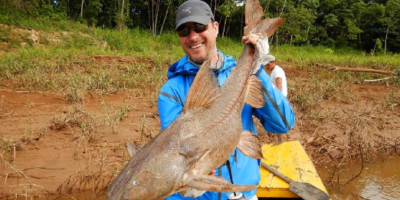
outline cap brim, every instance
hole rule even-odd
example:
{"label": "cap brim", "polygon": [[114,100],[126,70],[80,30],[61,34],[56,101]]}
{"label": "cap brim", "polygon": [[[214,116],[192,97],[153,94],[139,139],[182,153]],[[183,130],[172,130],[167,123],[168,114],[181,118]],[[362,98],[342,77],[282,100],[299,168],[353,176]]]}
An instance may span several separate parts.
{"label": "cap brim", "polygon": [[261,63],[263,65],[265,65],[275,60],[268,59],[264,59],[266,60],[262,60]]}
{"label": "cap brim", "polygon": [[179,26],[180,26],[185,23],[190,22],[201,23],[199,24],[207,25],[209,22],[211,18],[210,16],[189,16],[187,17],[186,17],[180,20],[177,24],[175,28],[175,30],[177,30]]}

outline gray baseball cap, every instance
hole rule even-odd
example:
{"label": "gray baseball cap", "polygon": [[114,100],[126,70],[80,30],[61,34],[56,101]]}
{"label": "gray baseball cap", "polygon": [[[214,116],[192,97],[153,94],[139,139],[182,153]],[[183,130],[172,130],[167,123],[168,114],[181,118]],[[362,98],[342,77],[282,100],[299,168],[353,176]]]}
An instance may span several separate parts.
{"label": "gray baseball cap", "polygon": [[274,56],[272,55],[268,55],[266,56],[262,59],[261,60],[261,64],[264,65],[268,64],[269,62],[274,61],[276,60]]}
{"label": "gray baseball cap", "polygon": [[214,17],[211,11],[211,9],[209,5],[203,1],[199,0],[188,0],[179,6],[176,17],[176,23],[175,30],[181,25],[188,22],[194,22],[199,23],[205,25],[209,23],[210,19],[214,20]]}

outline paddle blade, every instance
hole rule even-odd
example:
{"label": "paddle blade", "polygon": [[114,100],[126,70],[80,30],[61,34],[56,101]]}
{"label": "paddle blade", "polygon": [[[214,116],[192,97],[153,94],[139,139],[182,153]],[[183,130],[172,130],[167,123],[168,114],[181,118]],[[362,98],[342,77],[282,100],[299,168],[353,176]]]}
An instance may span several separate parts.
{"label": "paddle blade", "polygon": [[290,184],[289,190],[292,191],[292,192],[305,200],[329,200],[330,198],[330,196],[325,192],[311,184],[308,183],[291,181]]}

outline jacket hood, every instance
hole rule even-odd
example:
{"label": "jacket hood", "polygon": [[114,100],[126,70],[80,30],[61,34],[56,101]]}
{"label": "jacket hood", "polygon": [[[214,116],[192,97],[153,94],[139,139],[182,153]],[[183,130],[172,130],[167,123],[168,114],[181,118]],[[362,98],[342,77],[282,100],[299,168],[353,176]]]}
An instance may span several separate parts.
{"label": "jacket hood", "polygon": [[[192,63],[188,60],[188,55],[186,55],[183,57],[178,61],[171,65],[169,69],[168,70],[167,75],[168,79],[178,75],[196,75],[200,68]],[[226,56],[218,50],[217,51],[224,57],[224,61],[222,67],[217,71],[220,73],[229,69],[233,68],[236,63],[236,62],[232,64],[232,62],[233,58],[230,56]]]}

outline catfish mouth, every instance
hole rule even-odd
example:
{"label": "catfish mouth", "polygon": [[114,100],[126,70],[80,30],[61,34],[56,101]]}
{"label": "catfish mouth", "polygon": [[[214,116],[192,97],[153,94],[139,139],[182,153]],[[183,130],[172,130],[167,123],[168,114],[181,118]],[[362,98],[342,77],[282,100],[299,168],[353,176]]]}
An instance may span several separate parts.
{"label": "catfish mouth", "polygon": [[149,199],[153,198],[151,195],[151,193],[149,193],[146,187],[136,185],[132,185],[132,187],[131,187],[125,191],[125,192],[122,199],[139,200]]}

